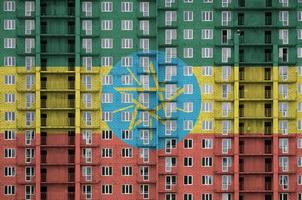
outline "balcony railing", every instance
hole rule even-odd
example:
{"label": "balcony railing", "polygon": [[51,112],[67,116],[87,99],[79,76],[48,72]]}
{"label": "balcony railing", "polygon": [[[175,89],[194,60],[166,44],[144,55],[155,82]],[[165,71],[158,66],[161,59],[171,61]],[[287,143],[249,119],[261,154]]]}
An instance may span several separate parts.
{"label": "balcony railing", "polygon": [[68,192],[68,200],[74,200],[75,198],[75,193],[73,192]]}
{"label": "balcony railing", "polygon": [[266,108],[265,111],[265,117],[272,117],[272,109],[270,108]]}
{"label": "balcony railing", "polygon": [[75,106],[75,100],[73,99],[69,99],[68,102],[68,107],[70,108],[74,108]]}
{"label": "balcony railing", "polygon": [[272,98],[272,94],[271,90],[265,90],[265,98],[268,99]]}
{"label": "balcony railing", "polygon": [[70,145],[74,145],[75,143],[75,136],[69,136],[68,139],[68,144]]}
{"label": "balcony railing", "polygon": [[47,81],[41,81],[41,89],[47,89]]}
{"label": "balcony railing", "polygon": [[43,99],[41,101],[41,108],[47,108],[47,100]]}
{"label": "balcony railing", "polygon": [[47,192],[41,192],[41,200],[47,200]]}
{"label": "balcony railing", "polygon": [[41,155],[41,163],[46,163],[47,161],[46,155]]}
{"label": "balcony railing", "polygon": [[68,89],[75,89],[75,81],[68,81]]}
{"label": "balcony railing", "polygon": [[41,118],[41,126],[46,126],[47,124],[47,118]]}
{"label": "balcony railing", "polygon": [[69,173],[68,176],[68,182],[74,182],[75,180],[75,174],[73,173]]}
{"label": "balcony railing", "polygon": [[70,163],[74,163],[75,161],[75,155],[68,155],[68,162]]}
{"label": "balcony railing", "polygon": [[45,173],[41,173],[41,182],[46,182],[47,180],[47,174]]}
{"label": "balcony railing", "polygon": [[41,145],[46,145],[47,143],[47,137],[45,136],[41,136]]}
{"label": "balcony railing", "polygon": [[74,126],[75,124],[75,118],[69,118],[69,126]]}

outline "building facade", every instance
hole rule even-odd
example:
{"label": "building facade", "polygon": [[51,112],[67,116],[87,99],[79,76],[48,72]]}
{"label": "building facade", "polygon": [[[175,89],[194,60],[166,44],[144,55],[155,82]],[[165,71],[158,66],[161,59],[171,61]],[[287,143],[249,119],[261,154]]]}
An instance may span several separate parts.
{"label": "building facade", "polygon": [[0,84],[0,200],[97,200],[131,199],[144,200],[302,200],[302,98],[302,0],[107,0],[4,0],[0,2],[1,23]]}

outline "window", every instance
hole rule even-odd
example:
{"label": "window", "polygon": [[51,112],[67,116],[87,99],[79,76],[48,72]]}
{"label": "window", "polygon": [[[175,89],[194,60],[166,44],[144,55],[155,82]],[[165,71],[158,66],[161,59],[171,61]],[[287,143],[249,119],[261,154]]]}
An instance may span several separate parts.
{"label": "window", "polygon": [[297,167],[302,167],[302,157],[298,157],[297,160]]}
{"label": "window", "polygon": [[121,171],[121,175],[124,176],[132,176],[133,175],[132,172],[132,167],[130,166],[123,166]]}
{"label": "window", "polygon": [[298,138],[297,141],[297,148],[300,149],[302,148],[302,138]]}
{"label": "window", "polygon": [[302,58],[302,48],[301,47],[297,47],[297,58]]}
{"label": "window", "polygon": [[15,83],[15,76],[13,75],[5,75],[5,81],[4,81],[6,85],[14,85]]}
{"label": "window", "polygon": [[31,38],[26,38],[25,41],[25,53],[32,53],[33,49],[34,47],[35,49],[35,39]]}
{"label": "window", "polygon": [[222,152],[223,154],[227,154],[232,147],[232,140],[230,139],[222,139]]}
{"label": "window", "polygon": [[279,20],[282,24],[284,26],[288,26],[289,20],[289,15],[288,11],[279,11]]}
{"label": "window", "polygon": [[184,126],[183,124],[184,128],[182,129],[187,130],[192,130],[193,126],[193,121],[191,120],[184,120]]}
{"label": "window", "polygon": [[140,174],[143,178],[144,181],[148,181],[149,179],[149,167],[147,166],[141,166],[140,169]]}
{"label": "window", "polygon": [[113,101],[113,94],[111,93],[102,93],[102,103],[112,103]]}
{"label": "window", "polygon": [[35,112],[31,112],[27,111],[25,114],[25,119],[26,117],[25,122],[26,120],[25,125],[27,126],[31,126],[33,123],[35,119]]}
{"label": "window", "polygon": [[288,139],[286,138],[280,138],[279,141],[279,149],[280,149],[282,153],[288,153],[289,146],[288,145]]}
{"label": "window", "polygon": [[113,39],[111,38],[102,38],[101,41],[101,48],[105,49],[109,49],[113,48]]}
{"label": "window", "polygon": [[202,21],[213,21],[213,11],[202,11],[201,13]]}
{"label": "window", "polygon": [[150,43],[149,39],[139,39],[139,48],[143,50],[144,54],[145,53],[149,52],[150,44]]}
{"label": "window", "polygon": [[184,194],[184,196],[183,200],[193,200],[193,194]]}
{"label": "window", "polygon": [[282,44],[288,44],[288,30],[287,29],[285,30],[286,29],[283,29],[279,30],[279,38],[282,42]]}
{"label": "window", "polygon": [[209,131],[213,129],[213,120],[202,120],[202,130],[207,131]]}
{"label": "window", "polygon": [[229,11],[223,11],[221,12],[222,18],[221,16],[222,19],[221,20],[222,26],[227,26],[231,24],[229,24],[231,21],[231,12]]}
{"label": "window", "polygon": [[132,148],[123,148],[121,154],[122,157],[125,158],[131,158],[133,156],[132,153],[132,151],[133,153]]}
{"label": "window", "polygon": [[202,48],[201,51],[202,52],[201,57],[204,58],[212,58],[213,56],[213,48]]}
{"label": "window", "polygon": [[221,59],[222,63],[227,63],[231,57],[231,48],[221,48],[221,53],[222,51],[221,55]]}
{"label": "window", "polygon": [[192,167],[193,165],[193,158],[191,157],[184,157],[184,166],[187,167]]}
{"label": "window", "polygon": [[85,179],[85,181],[92,181],[92,167],[88,166],[83,166],[82,169],[82,175]]}
{"label": "window", "polygon": [[302,29],[297,29],[297,39],[300,40],[302,39]]}
{"label": "window", "polygon": [[102,130],[102,137],[101,135],[102,140],[111,140],[112,138],[112,131],[110,130]]}
{"label": "window", "polygon": [[201,38],[204,40],[209,40],[213,39],[213,29],[202,29],[201,32]]}
{"label": "window", "polygon": [[140,2],[140,10],[139,8],[140,12],[142,12],[144,17],[148,17],[149,15],[149,2]]}
{"label": "window", "polygon": [[[203,193],[201,196],[201,200],[213,200],[213,198],[212,194],[208,193]],[[227,199],[223,199],[221,200],[225,200]]]}
{"label": "window", "polygon": [[15,66],[16,64],[16,57],[9,56],[5,56],[4,59],[4,66]]}
{"label": "window", "polygon": [[4,20],[4,30],[15,30],[15,26],[16,28],[15,24],[16,26],[15,21],[15,20]]}
{"label": "window", "polygon": [[82,23],[82,28],[85,32],[86,35],[92,35],[92,20],[83,20]]}
{"label": "window", "polygon": [[92,77],[89,75],[84,75],[82,80],[84,85],[87,90],[93,89],[92,88]]}
{"label": "window", "polygon": [[133,39],[125,38],[124,37],[121,41],[121,48],[124,49],[132,49],[133,47]]}
{"label": "window", "polygon": [[113,10],[113,3],[111,2],[101,2],[101,11],[104,12],[112,12]]}
{"label": "window", "polygon": [[201,108],[202,112],[213,112],[213,102],[202,102]]}
{"label": "window", "polygon": [[111,194],[112,194],[112,187],[113,189],[112,185],[104,184],[102,186],[102,194],[108,194],[106,195]]}
{"label": "window", "polygon": [[184,112],[189,112],[187,113],[192,112],[193,112],[194,108],[193,110],[193,102],[184,102],[183,106]]}
{"label": "window", "polygon": [[202,139],[201,143],[202,147],[202,149],[212,149],[213,147],[213,140],[211,139]]}
{"label": "window", "polygon": [[109,111],[103,111],[102,114],[102,120],[105,121],[112,121],[113,115],[113,113]]}
{"label": "window", "polygon": [[193,84],[184,84],[183,89],[184,87],[184,94],[193,94]]}
{"label": "window", "polygon": [[82,193],[84,194],[86,199],[91,199],[92,195],[92,186],[90,185],[83,185],[82,189]]}
{"label": "window", "polygon": [[231,176],[229,175],[222,175],[222,190],[228,190],[230,185],[231,185]]}
{"label": "window", "polygon": [[183,15],[184,17],[184,21],[193,21],[193,11],[184,11]]}
{"label": "window", "polygon": [[35,21],[33,20],[25,20],[25,35],[30,35],[35,28]]}
{"label": "window", "polygon": [[193,58],[193,54],[194,56],[193,52],[193,48],[185,48],[183,49],[184,57],[185,58]]}
{"label": "window", "polygon": [[132,185],[128,184],[123,184],[122,187],[122,194],[132,194]]}
{"label": "window", "polygon": [[5,121],[9,122],[14,121],[15,121],[15,112],[6,112],[4,113],[5,119]]}
{"label": "window", "polygon": [[15,167],[14,167],[8,166],[10,167],[5,167],[4,170],[4,176],[8,177],[12,177],[16,175],[16,171]]}
{"label": "window", "polygon": [[113,83],[113,79],[112,75],[105,75],[103,78],[103,82],[102,80],[103,85],[112,85]]}
{"label": "window", "polygon": [[223,157],[222,160],[222,172],[228,172],[229,171],[229,167],[233,166],[232,165],[232,157]]}
{"label": "window", "polygon": [[4,188],[4,194],[7,195],[15,195],[16,190],[14,185],[5,185]]}
{"label": "window", "polygon": [[112,174],[112,167],[110,166],[102,166],[101,171],[101,175],[104,176],[112,176],[113,172]]}
{"label": "window", "polygon": [[289,179],[288,175],[279,175],[279,184],[282,188],[283,190],[287,190],[288,188],[289,183]]}
{"label": "window", "polygon": [[213,163],[213,161],[212,157],[202,157],[201,162],[201,166],[204,167],[212,167]]}
{"label": "window", "polygon": [[302,21],[302,11],[297,11],[297,19],[298,21]]}
{"label": "window", "polygon": [[289,161],[288,157],[279,157],[279,165],[280,169],[284,172],[287,172],[289,169]]}
{"label": "window", "polygon": [[108,30],[112,30],[113,28],[113,20],[101,20],[101,30],[105,31]]}
{"label": "window", "polygon": [[133,2],[121,2],[121,11],[124,12],[132,12],[133,10]]}
{"label": "window", "polygon": [[91,126],[92,124],[92,113],[88,111],[84,111],[82,114],[82,119],[83,125],[87,126]]}
{"label": "window", "polygon": [[92,16],[92,2],[82,2],[82,12],[84,12],[86,17],[88,16]]}
{"label": "window", "polygon": [[4,1],[4,11],[8,12],[15,11],[16,8],[15,1]]}
{"label": "window", "polygon": [[14,38],[4,38],[4,48],[15,48],[16,46],[16,39]]}
{"label": "window", "polygon": [[213,181],[213,177],[211,176],[201,176],[201,184],[204,185],[212,185]]}
{"label": "window", "polygon": [[121,65],[124,67],[132,67],[133,63],[133,57],[128,56],[126,57],[122,57],[121,60]]}
{"label": "window", "polygon": [[102,151],[102,158],[112,158],[113,152],[114,151],[110,148],[103,148]]}
{"label": "window", "polygon": [[16,138],[16,132],[13,130],[5,130],[4,133],[4,139],[7,140],[15,140]]}
{"label": "window", "polygon": [[92,144],[92,131],[90,130],[83,130],[82,134],[82,138],[85,144],[88,145]]}
{"label": "window", "polygon": [[193,70],[192,66],[184,66],[183,71],[184,76],[192,76],[193,74]]}
{"label": "window", "polygon": [[213,74],[213,70],[212,66],[204,66],[200,69],[202,70],[202,75],[205,76],[212,76]]}
{"label": "window", "polygon": [[9,93],[7,93],[3,96],[5,96],[4,101],[6,103],[15,103],[15,94]]}
{"label": "window", "polygon": [[121,119],[123,122],[127,122],[132,120],[132,112],[125,111],[121,113]]}
{"label": "window", "polygon": [[192,149],[193,147],[193,140],[191,139],[185,139],[184,142],[184,148],[187,149]]}
{"label": "window", "polygon": [[131,20],[121,20],[121,30],[125,31],[126,30],[133,30],[133,21]]}
{"label": "window", "polygon": [[193,183],[193,176],[191,175],[188,175],[184,176],[184,184],[187,185],[192,185]]}
{"label": "window", "polygon": [[121,102],[124,103],[132,103],[133,95],[132,93],[121,93]]}
{"label": "window", "polygon": [[4,149],[4,157],[7,158],[15,158],[16,156],[16,149],[12,148],[8,148]]}
{"label": "window", "polygon": [[213,92],[213,85],[208,84],[205,84],[201,85],[202,89],[201,87],[203,94],[212,94]]}
{"label": "window", "polygon": [[183,36],[185,40],[189,40],[193,39],[193,29],[184,29],[184,36]]}
{"label": "window", "polygon": [[132,137],[132,131],[130,130],[122,130],[122,139],[125,140],[132,140],[133,135]]}
{"label": "window", "polygon": [[28,69],[28,71],[32,70],[33,66],[35,66],[35,57],[31,56],[26,56],[25,59],[25,66],[27,71]]}

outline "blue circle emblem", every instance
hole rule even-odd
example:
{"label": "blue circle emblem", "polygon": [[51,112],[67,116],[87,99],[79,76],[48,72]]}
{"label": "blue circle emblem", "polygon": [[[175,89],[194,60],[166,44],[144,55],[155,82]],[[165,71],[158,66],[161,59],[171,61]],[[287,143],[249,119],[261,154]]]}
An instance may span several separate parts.
{"label": "blue circle emblem", "polygon": [[147,53],[140,52],[132,54],[122,59],[112,67],[106,76],[112,81],[102,86],[102,95],[101,100],[102,118],[115,136],[125,143],[133,147],[142,148],[163,149],[167,144],[167,139],[174,139],[178,142],[184,138],[192,129],[200,114],[201,96],[198,81],[192,72],[192,68],[188,67],[180,58],[171,58],[168,60],[163,52],[152,51]]}

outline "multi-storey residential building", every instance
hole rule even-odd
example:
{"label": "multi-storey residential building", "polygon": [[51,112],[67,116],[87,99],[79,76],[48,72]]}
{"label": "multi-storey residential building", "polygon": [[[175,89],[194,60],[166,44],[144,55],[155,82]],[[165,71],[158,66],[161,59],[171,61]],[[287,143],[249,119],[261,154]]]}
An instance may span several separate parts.
{"label": "multi-storey residential building", "polygon": [[0,72],[0,200],[96,200],[129,199],[174,200],[302,200],[302,98],[302,0],[91,0],[2,0],[0,4],[1,37]]}

